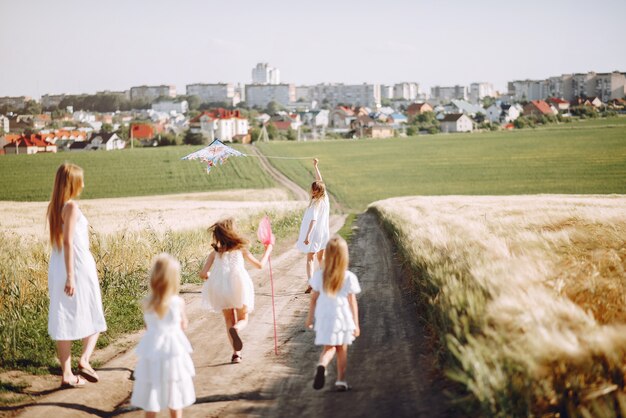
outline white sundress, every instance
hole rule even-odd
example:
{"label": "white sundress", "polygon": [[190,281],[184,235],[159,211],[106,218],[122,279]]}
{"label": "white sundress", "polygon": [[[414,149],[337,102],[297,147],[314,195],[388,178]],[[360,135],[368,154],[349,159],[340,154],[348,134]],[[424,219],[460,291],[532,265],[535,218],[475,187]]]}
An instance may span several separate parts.
{"label": "white sundress", "polygon": [[202,306],[212,312],[220,312],[225,309],[241,309],[245,304],[248,312],[254,311],[254,288],[253,283],[248,273],[245,268],[243,256],[241,250],[234,250],[222,253],[216,253],[212,268],[208,278],[203,285],[201,293]]}
{"label": "white sundress", "polygon": [[50,257],[48,275],[48,285],[50,301],[49,306],[48,331],[51,338],[56,341],[78,340],[100,332],[104,332],[107,328],[103,312],[101,292],[97,275],[96,263],[89,249],[88,221],[79,209],[78,216],[73,234],[73,255],[75,286],[75,294],[70,297],[64,292],[67,276],[63,248],[59,249],[53,246]]}
{"label": "white sundress", "polygon": [[316,303],[314,329],[316,333],[315,340],[315,345],[325,345],[334,346],[347,344],[351,344],[354,339],[353,331],[357,328],[348,302],[348,295],[361,293],[361,289],[356,275],[350,271],[346,271],[345,278],[342,286],[335,296],[328,296],[323,289],[323,270],[319,270],[315,272],[310,280],[310,284],[313,289],[320,293]]}
{"label": "white sundress", "polygon": [[135,350],[138,360],[134,373],[135,380],[131,400],[132,405],[150,412],[157,412],[167,408],[177,410],[188,406],[194,403],[196,399],[192,378],[195,374],[195,369],[190,355],[192,348],[181,326],[181,307],[184,302],[179,296],[172,296],[169,303],[169,309],[162,319],[154,312],[147,312],[143,314],[147,329]]}
{"label": "white sundress", "polygon": [[[296,247],[300,252],[307,253],[317,253],[325,248],[330,237],[329,222],[329,201],[328,196],[326,193],[324,198],[308,206],[304,214]],[[304,242],[311,220],[316,220],[309,237],[310,241],[307,246]]]}

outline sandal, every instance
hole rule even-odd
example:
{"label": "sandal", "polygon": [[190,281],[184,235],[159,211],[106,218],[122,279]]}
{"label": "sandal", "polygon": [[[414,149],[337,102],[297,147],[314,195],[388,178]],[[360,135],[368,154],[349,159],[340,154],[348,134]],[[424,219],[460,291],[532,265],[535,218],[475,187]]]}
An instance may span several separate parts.
{"label": "sandal", "polygon": [[242,356],[237,354],[233,354],[231,358],[231,363],[240,363],[242,360]]}
{"label": "sandal", "polygon": [[313,384],[313,388],[316,390],[322,389],[325,383],[325,379],[326,371],[325,366],[321,365],[318,365],[316,371]]}
{"label": "sandal", "polygon": [[336,381],[335,386],[335,390],[339,392],[345,392],[351,390],[351,388],[346,381]]}
{"label": "sandal", "polygon": [[76,381],[74,382],[62,382],[60,386],[61,389],[81,388],[85,387],[86,381],[79,376],[75,375]]}
{"label": "sandal", "polygon": [[310,294],[312,291],[312,287],[309,285],[306,289],[304,293],[306,294]]}
{"label": "sandal", "polygon": [[95,383],[99,381],[99,378],[95,371],[91,368],[89,368],[79,367],[79,374],[83,376],[86,380],[92,383]]}
{"label": "sandal", "polygon": [[229,333],[232,339],[233,343],[233,347],[235,351],[239,351],[243,349],[243,344],[241,338],[239,337],[237,329],[233,327],[229,328]]}

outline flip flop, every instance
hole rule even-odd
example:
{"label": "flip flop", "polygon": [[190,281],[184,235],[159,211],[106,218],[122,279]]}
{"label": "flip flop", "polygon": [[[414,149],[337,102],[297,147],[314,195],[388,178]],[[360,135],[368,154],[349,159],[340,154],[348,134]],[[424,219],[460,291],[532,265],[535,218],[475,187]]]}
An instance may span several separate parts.
{"label": "flip flop", "polygon": [[241,363],[242,359],[242,356],[237,354],[233,354],[231,358],[231,363]]}
{"label": "flip flop", "polygon": [[81,379],[79,376],[75,376],[76,380],[75,382],[62,382],[60,388],[63,389],[84,388],[86,384],[86,381]]}
{"label": "flip flop", "polygon": [[305,291],[304,293],[306,294],[310,294],[312,291],[312,287],[310,286],[308,286]]}
{"label": "flip flop", "polygon": [[325,377],[326,373],[325,366],[322,365],[318,365],[316,371],[313,384],[313,388],[316,390],[322,389],[325,383]]}
{"label": "flip flop", "polygon": [[229,328],[229,333],[231,337],[232,338],[234,351],[241,351],[243,347],[243,344],[241,338],[239,337],[237,329],[233,327]]}
{"label": "flip flop", "polygon": [[345,392],[351,390],[351,386],[348,385],[347,382],[343,381],[338,381],[335,383],[335,387],[336,391],[341,392]]}
{"label": "flip flop", "polygon": [[99,378],[95,371],[87,368],[79,367],[79,374],[83,376],[86,380],[92,383],[95,383],[99,381]]}

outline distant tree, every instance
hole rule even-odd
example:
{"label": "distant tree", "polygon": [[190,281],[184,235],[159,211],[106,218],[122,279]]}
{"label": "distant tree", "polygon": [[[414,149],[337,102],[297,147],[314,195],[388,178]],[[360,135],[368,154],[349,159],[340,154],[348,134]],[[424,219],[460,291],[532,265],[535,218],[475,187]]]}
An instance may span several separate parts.
{"label": "distant tree", "polygon": [[168,133],[159,134],[158,139],[158,146],[170,146],[177,145],[177,138],[175,134],[170,132],[166,132]]}
{"label": "distant tree", "polygon": [[286,139],[289,140],[293,141],[297,139],[297,133],[294,129],[290,128],[287,131],[286,135]]}
{"label": "distant tree", "polygon": [[417,134],[417,129],[413,126],[409,126],[406,128],[406,132],[407,136],[413,136]]}
{"label": "distant tree", "polygon": [[493,104],[494,104],[496,100],[495,98],[490,96],[487,96],[482,99],[482,105],[485,109],[489,107]]}
{"label": "distant tree", "polygon": [[184,138],[183,139],[183,143],[189,145],[201,145],[205,143],[206,142],[202,134],[198,133],[194,133],[190,130],[188,130],[185,134]]}
{"label": "distant tree", "polygon": [[186,100],[187,101],[189,110],[197,110],[199,107],[201,102],[200,98],[196,95],[184,95],[186,96],[182,96],[182,100]]}
{"label": "distant tree", "polygon": [[26,102],[24,109],[22,112],[25,114],[41,114],[42,110],[42,106],[37,102],[33,100],[30,100]]}
{"label": "distant tree", "polygon": [[252,143],[253,142],[256,141],[260,138],[261,128],[257,127],[251,127],[248,132],[250,134]]}
{"label": "distant tree", "polygon": [[121,138],[126,141],[129,139],[130,135],[130,129],[129,125],[121,125],[116,132],[117,135]]}
{"label": "distant tree", "polygon": [[274,101],[270,101],[266,107],[265,112],[271,115],[275,115],[278,111],[286,109],[283,106],[278,103]]}
{"label": "distant tree", "polygon": [[234,107],[241,109],[245,109],[249,110],[250,108],[246,101],[241,101]]}
{"label": "distant tree", "polygon": [[271,123],[267,125],[266,130],[267,128],[268,138],[271,140],[278,139],[279,135],[278,129],[272,124]]}
{"label": "distant tree", "polygon": [[386,99],[386,98],[381,100],[381,105],[385,107],[390,107],[392,105],[392,101],[390,99]]}
{"label": "distant tree", "polygon": [[101,127],[101,131],[104,132],[109,133],[113,132],[113,127],[111,124],[107,123],[103,123]]}

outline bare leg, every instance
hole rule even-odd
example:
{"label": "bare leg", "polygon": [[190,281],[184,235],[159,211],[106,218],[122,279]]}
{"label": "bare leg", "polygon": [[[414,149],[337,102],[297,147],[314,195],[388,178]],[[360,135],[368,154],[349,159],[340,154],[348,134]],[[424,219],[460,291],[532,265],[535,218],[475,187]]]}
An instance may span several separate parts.
{"label": "bare leg", "polygon": [[62,373],[62,383],[66,383],[75,382],[76,378],[72,372],[71,367],[71,341],[57,341],[57,354],[61,365]]}
{"label": "bare leg", "polygon": [[310,280],[314,271],[314,259],[315,253],[307,253],[306,264],[306,268],[307,280]]}
{"label": "bare leg", "polygon": [[336,347],[334,346],[324,346],[321,354],[319,360],[319,364],[325,366],[323,367],[327,367],[328,365],[332,360],[334,356],[336,351]]}
{"label": "bare leg", "polygon": [[321,270],[323,267],[323,263],[325,251],[324,249],[323,249],[316,253],[319,267]]}
{"label": "bare leg", "polygon": [[93,370],[90,364],[90,358],[95,348],[99,336],[99,332],[92,335],[84,338],[83,337],[82,344],[82,351],[81,356],[79,360],[79,366],[85,368]]}
{"label": "bare leg", "polygon": [[156,412],[150,412],[146,411],[145,413],[145,417],[148,418],[156,418],[157,414]]}
{"label": "bare leg", "polygon": [[183,414],[182,413],[182,409],[177,410],[169,409],[170,415],[171,418],[182,418]]}
{"label": "bare leg", "polygon": [[235,325],[235,310],[233,309],[225,309],[222,311],[225,319],[225,323],[227,332],[228,339],[232,347],[233,343],[233,342],[229,332],[228,331],[229,329]]}
{"label": "bare leg", "polygon": [[347,352],[348,348],[347,345],[336,346],[337,350],[337,381],[345,381],[345,377],[347,366]]}
{"label": "bare leg", "polygon": [[236,323],[232,326],[238,330],[238,331],[242,330],[247,326],[248,322],[248,318],[247,307],[244,305],[245,306],[241,309],[236,309]]}

